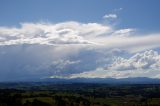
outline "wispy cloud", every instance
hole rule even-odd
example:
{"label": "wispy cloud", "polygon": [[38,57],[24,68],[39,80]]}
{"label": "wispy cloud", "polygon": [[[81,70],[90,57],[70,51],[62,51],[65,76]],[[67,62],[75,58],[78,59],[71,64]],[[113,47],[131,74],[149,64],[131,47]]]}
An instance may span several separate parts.
{"label": "wispy cloud", "polygon": [[93,71],[80,73],[76,74],[73,74],[68,77],[69,78],[118,78],[116,79],[123,78],[128,78],[132,77],[130,78],[137,77],[141,77],[156,78],[160,78],[160,72],[157,70],[140,70],[142,69],[138,70],[132,70],[122,71],[110,70],[106,70],[99,68],[98,69]]}
{"label": "wispy cloud", "polygon": [[118,8],[114,9],[114,12],[118,12],[123,10],[123,8]]}
{"label": "wispy cloud", "polygon": [[116,19],[118,16],[115,14],[107,14],[102,17],[105,19]]}

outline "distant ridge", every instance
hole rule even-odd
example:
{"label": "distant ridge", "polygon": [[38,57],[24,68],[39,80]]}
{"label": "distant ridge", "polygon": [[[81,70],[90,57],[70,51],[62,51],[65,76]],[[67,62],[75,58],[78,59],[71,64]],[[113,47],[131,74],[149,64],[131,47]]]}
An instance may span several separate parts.
{"label": "distant ridge", "polygon": [[136,77],[132,78],[122,78],[118,79],[112,78],[74,78],[70,79],[60,78],[49,78],[43,79],[40,81],[45,82],[52,82],[59,83],[57,82],[66,83],[98,83],[113,84],[117,84],[115,83],[122,84],[160,84],[160,79],[151,78],[143,77]]}

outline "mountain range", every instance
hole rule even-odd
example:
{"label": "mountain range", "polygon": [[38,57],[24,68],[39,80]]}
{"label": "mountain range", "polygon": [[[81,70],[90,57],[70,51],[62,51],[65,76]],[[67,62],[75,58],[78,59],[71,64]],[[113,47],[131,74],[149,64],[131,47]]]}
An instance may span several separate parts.
{"label": "mountain range", "polygon": [[112,78],[74,78],[70,79],[60,78],[48,78],[40,80],[40,82],[47,82],[62,83],[98,83],[113,84],[160,84],[160,79],[149,78],[145,77],[136,77],[132,78],[122,78],[118,79]]}

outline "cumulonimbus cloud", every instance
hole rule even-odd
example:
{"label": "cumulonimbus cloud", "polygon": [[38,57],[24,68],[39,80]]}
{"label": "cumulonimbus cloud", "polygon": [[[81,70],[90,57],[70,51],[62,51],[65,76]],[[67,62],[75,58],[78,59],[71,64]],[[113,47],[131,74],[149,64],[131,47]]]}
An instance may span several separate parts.
{"label": "cumulonimbus cloud", "polygon": [[[147,50],[158,48],[160,47],[160,33],[152,34],[138,34],[135,29],[130,28],[122,29],[115,29],[108,25],[103,24],[99,23],[86,23],[76,22],[70,21],[72,22],[50,23],[24,23],[19,27],[0,27],[0,58],[1,56],[0,65],[0,77],[4,79],[8,77],[13,78],[23,78],[25,75],[25,78],[37,76],[37,77],[50,76],[58,74],[67,75],[69,76],[71,74],[70,78],[79,76],[92,77],[107,77],[147,76],[152,72],[153,73],[159,75],[157,69],[158,71],[160,62],[159,55],[156,51],[146,51]],[[133,56],[129,58],[125,57],[122,57],[122,53],[108,53],[114,50],[125,51],[123,54],[128,53]],[[115,55],[121,58],[116,58],[118,59],[110,62]],[[146,67],[152,70],[144,71]],[[138,54],[138,52],[143,52],[144,50],[146,52]],[[137,59],[138,63],[133,62]]]}

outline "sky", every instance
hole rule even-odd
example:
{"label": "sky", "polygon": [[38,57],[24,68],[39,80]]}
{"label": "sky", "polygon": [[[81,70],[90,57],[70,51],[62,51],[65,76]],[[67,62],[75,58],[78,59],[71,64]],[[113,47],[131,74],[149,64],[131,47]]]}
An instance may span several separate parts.
{"label": "sky", "polygon": [[160,78],[160,23],[159,0],[13,0],[15,1],[7,0],[0,0],[0,81],[27,80],[33,79],[54,78],[120,78],[139,77]]}

